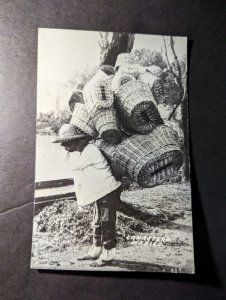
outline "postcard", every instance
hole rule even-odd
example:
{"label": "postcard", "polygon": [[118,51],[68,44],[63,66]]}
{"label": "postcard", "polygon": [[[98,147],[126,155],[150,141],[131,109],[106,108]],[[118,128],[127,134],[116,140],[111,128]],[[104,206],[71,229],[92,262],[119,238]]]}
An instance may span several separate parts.
{"label": "postcard", "polygon": [[95,271],[194,273],[193,236],[188,134],[187,51],[187,37],[111,32],[104,32],[40,28],[38,35],[37,92],[37,116],[34,209],[31,263],[33,269]]}

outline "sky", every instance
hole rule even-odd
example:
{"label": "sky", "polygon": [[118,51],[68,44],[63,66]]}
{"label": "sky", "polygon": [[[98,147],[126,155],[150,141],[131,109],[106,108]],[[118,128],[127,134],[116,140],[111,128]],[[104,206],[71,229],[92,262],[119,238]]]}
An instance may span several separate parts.
{"label": "sky", "polygon": [[[37,113],[41,112],[45,112],[56,109],[56,101],[61,108],[66,106],[72,88],[67,84],[69,80],[73,78],[73,74],[77,68],[83,65],[89,64],[94,66],[99,64],[100,49],[98,43],[99,33],[94,31],[69,30],[61,29],[51,29],[39,28],[38,37],[38,66],[37,109]],[[160,51],[160,48],[163,47],[163,41],[162,36],[143,34],[136,34],[134,44],[132,51],[138,49],[144,48],[153,49]],[[187,53],[187,45],[185,37],[175,37],[175,48],[178,58]],[[111,38],[112,34],[109,34],[109,39]],[[172,58],[171,53],[168,58]]]}

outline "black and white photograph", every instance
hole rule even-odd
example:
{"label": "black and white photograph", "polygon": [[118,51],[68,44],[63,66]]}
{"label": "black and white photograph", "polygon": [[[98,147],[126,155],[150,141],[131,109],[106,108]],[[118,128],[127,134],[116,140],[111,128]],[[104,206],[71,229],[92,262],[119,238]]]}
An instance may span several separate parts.
{"label": "black and white photograph", "polygon": [[31,269],[96,271],[185,273],[190,274],[195,273],[194,264],[189,152],[189,128],[187,78],[187,38],[182,36],[153,35],[145,34],[38,28],[36,151],[33,229],[31,256]]}

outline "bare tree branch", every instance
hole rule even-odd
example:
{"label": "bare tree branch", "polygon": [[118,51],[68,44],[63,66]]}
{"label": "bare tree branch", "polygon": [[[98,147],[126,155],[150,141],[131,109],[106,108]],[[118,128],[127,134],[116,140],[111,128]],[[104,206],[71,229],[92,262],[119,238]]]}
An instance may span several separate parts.
{"label": "bare tree branch", "polygon": [[175,51],[174,45],[175,43],[172,36],[170,36],[170,44],[172,52],[174,57],[174,61],[176,66],[176,69],[178,73],[178,76],[176,73],[178,80],[178,82],[182,82],[181,69],[180,65],[179,64],[178,58]]}
{"label": "bare tree branch", "polygon": [[[182,104],[185,99],[187,95],[187,76],[185,76],[184,86],[182,87],[183,91],[183,95],[181,99],[174,108],[169,117],[168,120],[170,120],[176,111],[177,109],[180,105],[181,104]],[[186,60],[185,71],[185,75],[187,75],[187,62]],[[181,84],[182,86],[182,81]]]}
{"label": "bare tree branch", "polygon": [[178,58],[175,51],[174,45],[175,43],[173,38],[171,35],[170,40],[170,46],[174,57],[174,61],[176,69],[176,70],[178,73],[177,75],[176,73],[177,82],[180,89],[179,92],[180,92],[180,96],[182,99],[184,92],[184,88],[182,83],[181,68],[179,63]]}
{"label": "bare tree branch", "polygon": [[188,148],[188,142],[187,121],[187,107],[186,103],[187,93],[187,61],[186,59],[184,74],[184,79],[183,81],[181,67],[178,58],[176,54],[174,46],[175,42],[173,38],[174,37],[170,37],[170,47],[173,55],[175,66],[175,72],[173,69],[169,62],[169,61],[166,44],[166,40],[164,36],[163,35],[164,46],[166,59],[168,67],[170,71],[178,85],[180,94],[180,98],[178,102],[173,109],[168,119],[168,120],[172,120],[171,119],[180,105],[181,105],[183,118],[182,120],[184,129],[184,150],[183,154],[184,158],[184,163],[183,176],[185,180],[189,180],[189,169]]}
{"label": "bare tree branch", "polygon": [[174,77],[175,78],[177,78],[176,74],[174,72],[169,61],[167,49],[165,36],[163,36],[163,40],[164,44],[165,55],[167,63],[168,68]]}
{"label": "bare tree branch", "polygon": [[[185,84],[183,87],[182,79],[181,68],[179,63],[178,58],[176,54],[174,46],[175,42],[172,36],[170,36],[170,47],[173,54],[175,66],[175,68],[178,74],[175,73],[169,61],[167,49],[165,36],[163,36],[164,47],[166,60],[167,61],[167,65],[176,82],[176,83],[179,88],[180,99],[177,104],[174,108],[168,119],[170,120],[175,113],[180,104],[183,102],[186,96],[186,81],[185,79]],[[187,69],[187,65],[186,63],[186,67]]]}
{"label": "bare tree branch", "polygon": [[175,43],[172,36],[170,36],[170,46],[174,57],[174,61],[178,74],[175,73],[169,61],[167,49],[166,44],[166,40],[164,36],[163,35],[164,46],[166,59],[167,61],[167,65],[174,78],[177,85],[179,86],[180,90],[180,95],[182,98],[183,92],[182,82],[181,69],[179,63],[174,47],[174,43]]}

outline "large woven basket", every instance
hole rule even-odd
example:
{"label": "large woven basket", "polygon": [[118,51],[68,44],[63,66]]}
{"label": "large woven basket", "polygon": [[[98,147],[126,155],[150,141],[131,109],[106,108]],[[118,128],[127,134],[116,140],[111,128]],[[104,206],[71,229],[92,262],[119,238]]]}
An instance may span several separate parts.
{"label": "large woven basket", "polygon": [[111,83],[112,77],[108,76],[110,77],[104,78],[98,78],[97,80],[93,80],[85,89],[84,94],[84,99],[86,107],[89,113],[92,115],[96,114],[96,112],[102,109],[111,108],[113,107],[114,98],[112,89],[111,88]]}
{"label": "large woven basket", "polygon": [[142,74],[146,72],[146,70],[143,66],[136,64],[127,64],[120,66],[118,70],[118,72],[122,75],[124,74],[133,76],[134,77],[137,79],[138,78],[140,74]]}
{"label": "large woven basket", "polygon": [[112,144],[116,144],[120,142],[121,140],[121,133],[119,128],[119,124],[116,112],[113,108],[108,108],[110,109],[104,109],[96,111],[96,112],[93,116],[93,121],[95,125],[96,129],[103,140],[108,143]]}
{"label": "large woven basket", "polygon": [[165,102],[165,95],[166,97],[164,90],[163,85],[161,80],[158,80],[154,81],[152,89],[152,93],[155,100],[156,100],[157,104],[160,104]]}
{"label": "large woven basket", "polygon": [[132,75],[128,75],[126,74],[122,75],[119,73],[117,73],[113,78],[111,84],[112,91],[113,91],[115,95],[117,95],[121,87],[121,86],[130,81],[134,81],[136,80]]}
{"label": "large woven basket", "polygon": [[77,127],[78,128],[83,132],[95,138],[96,136],[97,138],[98,134],[95,128],[95,125],[90,115],[87,111],[85,105],[80,103],[75,104],[75,105],[74,109],[70,123]]}
{"label": "large woven basket", "polygon": [[122,142],[114,151],[114,155],[112,155],[112,166],[121,174],[129,177],[140,185],[146,187],[151,187],[162,183],[173,175],[176,175],[183,162],[182,153],[178,144],[178,137],[175,131],[167,126],[162,125],[155,128],[151,133],[144,135],[136,135],[129,138]]}
{"label": "large woven basket", "polygon": [[158,125],[163,124],[163,122],[156,106],[156,103],[153,97],[148,85],[146,83],[136,80],[138,81],[131,81],[121,86],[117,94],[116,101],[121,114],[121,118],[124,118],[126,123],[138,133],[147,133],[152,131],[154,127]]}
{"label": "large woven basket", "polygon": [[145,73],[140,75],[138,79],[148,84],[151,90],[153,96],[157,104],[162,103],[164,100],[164,94],[162,82],[160,78],[154,75],[149,72],[147,72]]}
{"label": "large woven basket", "polygon": [[107,143],[101,139],[98,139],[95,143],[96,146],[101,150],[102,150],[109,160],[112,161],[113,158],[115,154],[115,151],[117,147],[117,145]]}

